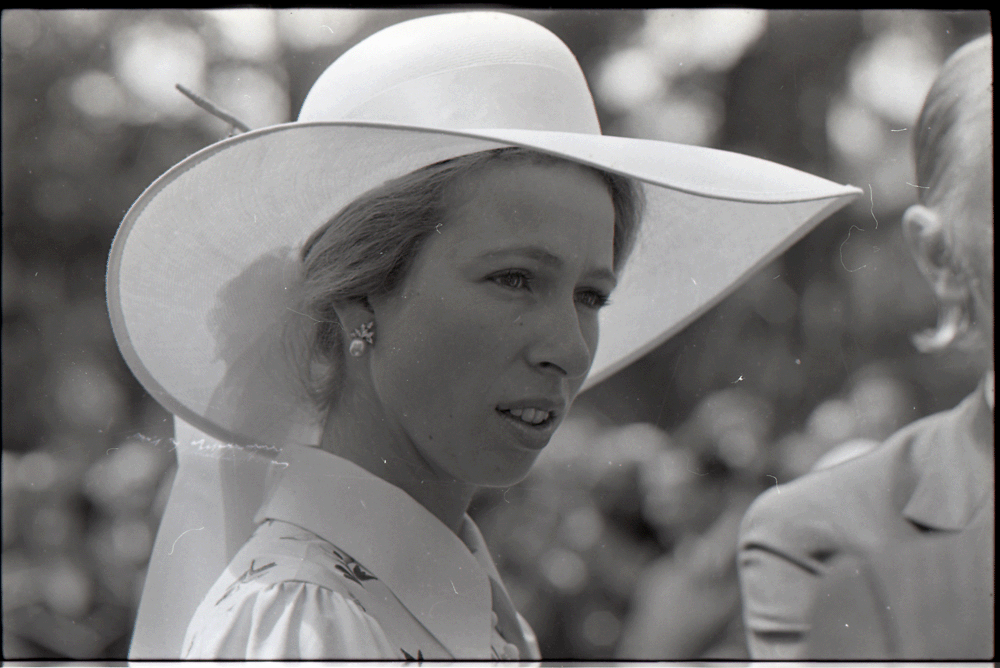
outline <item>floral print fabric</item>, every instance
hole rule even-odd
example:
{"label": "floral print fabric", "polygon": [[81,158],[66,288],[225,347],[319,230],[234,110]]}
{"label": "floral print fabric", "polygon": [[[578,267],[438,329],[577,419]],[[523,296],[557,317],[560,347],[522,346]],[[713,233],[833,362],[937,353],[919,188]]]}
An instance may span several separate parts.
{"label": "floral print fabric", "polygon": [[[432,636],[377,577],[347,553],[313,533],[286,522],[268,520],[262,523],[197,609],[184,642],[184,659],[393,659],[412,661],[452,658],[448,651]],[[518,660],[518,646],[506,640],[498,630],[498,616],[492,613],[491,656],[499,660]]]}
{"label": "floral print fabric", "polygon": [[203,599],[188,626],[181,656],[208,659],[323,659],[444,660],[539,659],[537,641],[527,622],[517,613],[476,524],[467,515],[455,532],[406,493],[350,461],[317,448],[285,445],[277,462],[277,474],[256,517],[256,529]]}

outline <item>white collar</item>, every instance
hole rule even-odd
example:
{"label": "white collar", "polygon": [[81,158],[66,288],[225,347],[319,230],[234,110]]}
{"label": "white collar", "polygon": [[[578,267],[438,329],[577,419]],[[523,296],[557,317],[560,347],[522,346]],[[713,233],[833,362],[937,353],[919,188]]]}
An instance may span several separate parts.
{"label": "white collar", "polygon": [[384,582],[400,601],[454,656],[464,658],[490,658],[492,600],[488,572],[496,570],[471,519],[467,515],[461,532],[477,554],[430,512],[403,491],[349,461],[314,447],[284,446],[279,460],[286,464],[269,497],[257,515],[256,522],[272,519],[291,522],[320,536],[347,552]]}
{"label": "white collar", "polygon": [[985,374],[983,389],[987,404],[991,411],[995,411],[995,372],[991,369]]}

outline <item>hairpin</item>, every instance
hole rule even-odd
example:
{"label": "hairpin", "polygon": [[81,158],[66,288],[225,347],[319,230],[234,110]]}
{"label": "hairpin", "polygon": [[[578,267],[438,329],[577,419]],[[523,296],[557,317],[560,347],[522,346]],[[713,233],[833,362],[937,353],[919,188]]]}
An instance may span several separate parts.
{"label": "hairpin", "polygon": [[250,127],[222,108],[178,83],[174,87],[204,110],[226,122],[233,127],[228,136],[233,136],[240,133],[251,131]]}

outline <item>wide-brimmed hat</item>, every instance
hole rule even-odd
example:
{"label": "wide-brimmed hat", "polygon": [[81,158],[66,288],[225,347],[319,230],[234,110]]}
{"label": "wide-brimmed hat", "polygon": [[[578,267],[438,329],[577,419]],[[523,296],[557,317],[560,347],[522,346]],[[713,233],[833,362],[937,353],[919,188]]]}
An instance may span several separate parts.
{"label": "wide-brimmed hat", "polygon": [[290,318],[304,321],[292,299],[299,276],[298,251],[306,239],[344,206],[376,186],[430,164],[471,153],[509,146],[524,147],[641,181],[646,195],[644,220],[632,254],[622,273],[611,304],[600,312],[600,341],[587,385],[597,383],[666,340],[861,191],[761,159],[702,147],[602,135],[590,91],[574,55],[555,35],[532,21],[503,13],[478,11],[422,17],[385,28],[348,50],[321,75],[306,97],[297,121],[248,132],[211,145],[173,167],[150,186],[127,213],[111,249],[107,280],[109,309],[116,339],[127,363],[145,388],[168,410],[215,437],[234,443],[316,443],[320,416],[305,398],[285,342]]}

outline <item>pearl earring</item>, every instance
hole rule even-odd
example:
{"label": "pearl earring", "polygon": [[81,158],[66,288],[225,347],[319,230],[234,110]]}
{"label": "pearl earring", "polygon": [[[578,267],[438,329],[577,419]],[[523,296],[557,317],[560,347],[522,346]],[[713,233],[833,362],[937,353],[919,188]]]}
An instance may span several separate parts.
{"label": "pearl earring", "polygon": [[349,347],[350,354],[355,357],[360,357],[366,352],[367,346],[374,344],[374,321],[360,325],[362,326],[352,332],[352,340]]}

